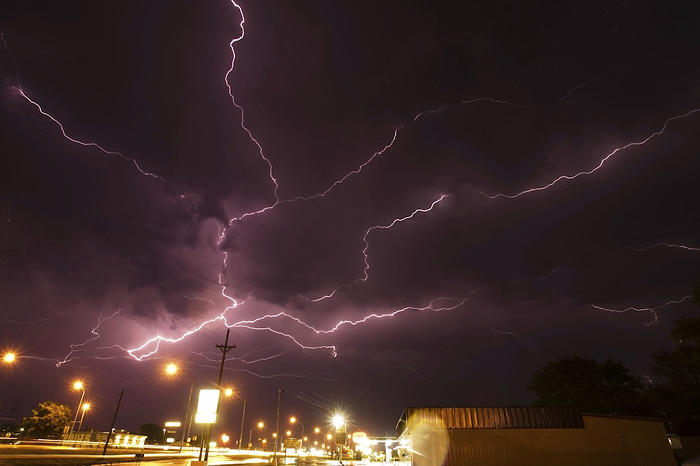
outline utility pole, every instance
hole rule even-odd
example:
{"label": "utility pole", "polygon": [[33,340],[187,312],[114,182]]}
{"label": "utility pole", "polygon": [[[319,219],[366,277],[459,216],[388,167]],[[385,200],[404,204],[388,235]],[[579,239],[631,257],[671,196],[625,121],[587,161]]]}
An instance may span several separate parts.
{"label": "utility pole", "polygon": [[244,399],[242,417],[241,424],[241,428],[239,440],[239,450],[242,450],[242,443],[243,435],[244,423],[246,408],[246,399]]}
{"label": "utility pole", "polygon": [[278,395],[277,413],[276,420],[276,428],[274,445],[273,462],[276,466],[278,465],[277,452],[278,443],[279,435],[279,429],[280,407],[281,396],[285,391],[279,388]]}
{"label": "utility pole", "polygon": [[[221,381],[223,373],[226,355],[231,349],[235,349],[237,347],[234,345],[228,345],[230,331],[229,327],[226,334],[225,343],[222,345],[214,345],[222,351],[222,357],[218,379],[217,384],[217,388],[219,391],[219,396],[220,398],[221,385]],[[206,451],[204,461],[208,461],[209,450],[209,446],[212,426],[209,424],[207,436],[206,434],[202,440],[206,441]],[[218,411],[219,404],[217,404],[217,415]]]}
{"label": "utility pole", "polygon": [[109,431],[107,437],[102,454],[103,456],[106,455],[107,450],[109,443],[110,438],[114,428],[118,412],[123,397],[124,391],[124,389],[122,389],[120,395],[115,411],[111,426]]}

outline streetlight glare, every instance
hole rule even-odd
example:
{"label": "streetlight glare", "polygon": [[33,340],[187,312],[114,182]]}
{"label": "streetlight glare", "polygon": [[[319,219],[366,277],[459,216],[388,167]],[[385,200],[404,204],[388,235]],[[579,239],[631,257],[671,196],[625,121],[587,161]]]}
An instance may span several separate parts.
{"label": "streetlight glare", "polygon": [[232,388],[226,388],[224,392],[225,396],[229,397],[233,395],[234,392]]}
{"label": "streetlight glare", "polygon": [[4,355],[3,359],[5,363],[13,363],[16,357],[14,353],[10,352],[9,352]]}
{"label": "streetlight glare", "polygon": [[289,421],[291,422],[289,423],[295,423],[296,421],[296,417],[290,417]]}
{"label": "streetlight glare", "polygon": [[264,427],[264,423],[261,421],[260,422],[259,421],[257,425],[259,428],[263,428]]}
{"label": "streetlight glare", "polygon": [[343,426],[345,423],[345,417],[339,414],[337,414],[333,416],[332,421],[333,426],[337,428]]}
{"label": "streetlight glare", "polygon": [[82,381],[78,381],[74,382],[73,388],[77,390],[81,390],[84,388],[83,383]]}
{"label": "streetlight glare", "polygon": [[83,411],[85,411],[89,409],[90,408],[90,404],[88,403],[84,403],[82,406]]}
{"label": "streetlight glare", "polygon": [[173,363],[169,363],[166,367],[165,370],[167,374],[172,375],[176,374],[178,371],[178,367],[177,365]]}

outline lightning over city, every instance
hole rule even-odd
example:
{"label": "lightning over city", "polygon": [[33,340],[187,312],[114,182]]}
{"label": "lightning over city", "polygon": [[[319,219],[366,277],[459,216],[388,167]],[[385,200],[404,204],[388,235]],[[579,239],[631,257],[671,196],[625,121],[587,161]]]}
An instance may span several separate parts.
{"label": "lightning over city", "polygon": [[[531,374],[549,360],[571,356],[620,360],[637,374],[651,373],[654,352],[674,348],[668,336],[676,320],[698,315],[699,243],[700,66],[691,51],[700,44],[693,5],[652,0],[571,4],[490,2],[221,0],[205,2],[26,2],[12,0],[0,6],[0,107],[2,114],[0,193],[0,347],[9,356],[1,368],[0,418],[8,418],[14,401],[21,416],[51,397],[76,408],[73,380],[82,380],[93,404],[89,427],[108,423],[114,395],[124,388],[123,423],[133,426],[170,419],[172,406],[185,404],[187,392],[216,384],[234,388],[236,396],[222,403],[224,421],[241,428],[241,413],[273,426],[278,401],[311,429],[321,405],[353,409],[356,426],[380,436],[392,429],[405,406],[527,406],[535,400],[528,386]],[[177,364],[176,373],[164,375],[164,365]],[[25,374],[37,374],[34,384],[23,383]],[[246,424],[240,438],[257,433]]]}

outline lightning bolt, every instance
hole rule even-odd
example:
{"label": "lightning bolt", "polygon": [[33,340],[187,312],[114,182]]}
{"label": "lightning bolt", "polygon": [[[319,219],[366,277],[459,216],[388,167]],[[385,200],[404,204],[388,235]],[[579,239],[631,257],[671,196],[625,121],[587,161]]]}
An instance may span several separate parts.
{"label": "lightning bolt", "polygon": [[504,198],[513,199],[526,195],[546,190],[558,183],[564,181],[571,181],[577,178],[592,175],[604,166],[605,163],[617,154],[630,148],[641,146],[656,137],[664,133],[671,122],[677,120],[686,118],[700,111],[699,107],[682,114],[666,119],[661,129],[654,132],[645,138],[641,140],[628,143],[615,149],[600,160],[598,164],[592,169],[578,172],[572,175],[560,175],[552,181],[544,185],[529,188],[514,194],[505,194],[501,193],[493,195],[489,195],[480,191],[479,193],[490,199]]}
{"label": "lightning bolt", "polygon": [[[230,303],[220,314],[184,332],[178,338],[168,338],[158,335],[131,349],[120,348],[132,358],[139,361],[152,356],[159,351],[161,343],[177,343],[198,332],[207,325],[219,322],[229,327],[271,333],[289,341],[301,349],[329,351],[332,356],[337,356],[337,348],[332,345],[307,345],[290,333],[283,332],[271,323],[289,321],[307,331],[317,335],[331,334],[346,326],[357,326],[373,320],[391,318],[406,312],[438,312],[453,311],[467,304],[482,287],[477,288],[468,295],[461,297],[435,297],[425,306],[409,306],[384,313],[372,313],[356,320],[341,320],[329,328],[321,329],[310,325],[299,318],[284,312],[266,315],[249,320],[236,321],[226,314],[246,303],[228,294],[224,277],[229,255],[223,251],[222,266],[218,278],[222,296]],[[229,219],[228,224],[220,227],[218,246],[222,245],[234,223],[250,216],[262,214],[284,203],[300,202],[322,198],[352,177],[360,174],[369,165],[392,148],[400,132],[423,117],[440,113],[446,106],[416,114],[410,121],[395,127],[389,142],[354,169],[331,183],[327,188],[312,195],[303,195],[281,200],[278,193],[279,183],[275,176],[272,161],[265,154],[262,145],[247,126],[244,109],[236,101],[230,81],[236,62],[236,44],[245,38],[245,16],[239,4],[231,0],[231,4],[240,14],[240,33],[228,42],[232,55],[230,67],[223,78],[232,104],[240,113],[240,126],[257,148],[259,157],[267,164],[268,176],[273,187],[274,202],[263,209],[244,213]],[[539,191],[543,191],[562,181],[568,181],[595,173],[612,157],[630,148],[643,145],[655,137],[664,133],[671,122],[691,116],[700,110],[697,108],[686,113],[667,119],[662,128],[643,139],[618,147],[601,159],[595,168],[570,175],[562,175],[546,185],[531,188],[515,194],[483,195],[490,199],[505,198],[511,199]],[[64,138],[75,144],[95,148],[108,155],[118,156],[130,162],[144,175],[165,181],[162,177],[142,169],[136,160],[118,152],[108,150],[96,143],[80,141],[68,135],[62,123],[47,112],[24,92],[19,80],[20,72],[3,36],[0,35],[17,71],[17,85],[14,89],[27,101],[36,107],[40,114],[53,121],[59,128]],[[370,245],[369,235],[376,230],[387,230],[420,214],[429,212],[447,196],[443,195],[428,207],[415,209],[410,215],[398,218],[387,224],[373,226],[366,230],[363,239],[364,247],[362,251],[364,262],[363,276],[352,282],[349,286],[369,280],[370,262],[368,253]],[[102,323],[117,315],[121,310],[103,318],[101,313],[97,324],[92,330],[93,337],[80,344],[71,345],[71,350],[59,366],[73,359],[74,353],[85,350],[85,345],[100,338],[98,330]],[[672,301],[654,308],[631,308],[619,310],[592,305],[596,309],[612,312],[652,312],[656,318],[656,311],[666,306],[683,302],[690,296],[678,301]],[[487,97],[483,97],[459,102],[463,105],[481,102],[525,108],[529,106]],[[574,88],[560,100],[564,100],[576,90],[617,68],[613,68]],[[342,287],[338,287],[329,294],[315,299],[305,298],[315,302],[330,298]],[[282,356],[283,353],[246,362],[250,364]],[[520,335],[491,329],[497,332],[514,336],[529,345],[528,341]],[[205,299],[196,296],[187,299]]]}
{"label": "lightning bolt", "polygon": [[100,335],[97,331],[104,321],[111,319],[123,311],[122,309],[116,311],[109,316],[103,317],[104,309],[103,308],[98,319],[97,325],[89,332],[94,336],[87,340],[82,343],[76,344],[71,344],[69,353],[65,356],[63,360],[55,364],[57,368],[64,364],[73,359],[72,355],[77,352],[82,351],[88,351],[84,349],[85,345],[100,338]]}
{"label": "lightning bolt", "polygon": [[642,312],[649,312],[654,316],[654,320],[645,324],[647,327],[658,322],[658,315],[657,311],[668,306],[682,303],[692,298],[693,297],[689,295],[677,300],[671,300],[655,307],[642,307],[640,308],[631,306],[624,309],[618,309],[605,307],[593,304],[590,305],[595,309],[613,313]]}
{"label": "lightning bolt", "polygon": [[362,251],[365,267],[363,273],[363,277],[359,278],[347,285],[337,287],[330,293],[324,296],[314,299],[312,299],[299,295],[303,298],[313,302],[317,302],[334,296],[336,292],[343,288],[352,286],[360,282],[366,282],[369,278],[369,271],[370,267],[368,254],[368,250],[370,246],[368,237],[372,231],[380,229],[387,230],[398,224],[414,218],[417,214],[430,212],[437,204],[447,197],[447,195],[441,195],[437,200],[433,201],[429,207],[416,209],[410,214],[404,217],[395,219],[390,223],[386,225],[379,225],[370,227],[364,234],[363,239],[365,246]]}
{"label": "lightning bolt", "polygon": [[242,40],[245,36],[245,17],[242,8],[233,0],[231,0],[231,4],[238,10],[241,18],[239,25],[241,32],[239,36],[232,39],[229,44],[230,49],[232,54],[232,58],[229,70],[226,73],[224,79],[232,104],[240,111],[241,117],[241,121],[240,125],[257,147],[259,155],[267,164],[269,177],[274,186],[274,195],[277,204],[279,201],[278,193],[279,185],[274,175],[273,165],[269,159],[265,156],[263,148],[259,141],[256,139],[245,123],[245,113],[243,108],[237,104],[229,80],[229,78],[234,69],[235,65],[236,56],[234,44]]}
{"label": "lightning bolt", "polygon": [[689,251],[700,251],[700,248],[677,244],[663,243],[658,243],[653,245],[638,249],[634,250],[640,252],[646,251],[653,248],[661,247],[674,248],[681,249]]}
{"label": "lightning bolt", "polygon": [[87,142],[79,140],[68,135],[62,123],[52,115],[45,111],[39,103],[32,99],[25,93],[20,80],[20,70],[15,58],[10,49],[4,35],[0,32],[0,38],[2,39],[4,46],[10,57],[16,70],[16,76],[15,80],[17,84],[13,89],[28,102],[34,106],[41,114],[49,119],[59,127],[60,131],[64,138],[73,143],[82,146],[95,148],[107,155],[117,156],[132,163],[141,174],[158,179],[165,182],[166,180],[160,176],[142,169],[137,160],[122,154],[121,152],[109,150],[94,142]]}

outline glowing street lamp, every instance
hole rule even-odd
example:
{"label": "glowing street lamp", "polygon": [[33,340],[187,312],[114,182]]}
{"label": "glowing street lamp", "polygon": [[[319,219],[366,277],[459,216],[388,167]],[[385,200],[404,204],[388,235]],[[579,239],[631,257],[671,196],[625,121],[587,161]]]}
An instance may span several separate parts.
{"label": "glowing street lamp", "polygon": [[[300,434],[301,442],[300,450],[303,446],[304,436],[304,424],[300,422],[299,423],[301,426],[301,436]],[[291,417],[289,421],[293,424],[297,423],[297,420],[295,416]]]}
{"label": "glowing street lamp", "polygon": [[336,430],[335,433],[335,440],[338,451],[338,459],[342,462],[342,449],[346,442],[346,420],[344,416],[340,414],[335,414],[332,419],[332,423]]}
{"label": "glowing street lamp", "polygon": [[16,356],[15,354],[11,352],[8,352],[4,354],[3,358],[3,362],[8,364],[12,364],[16,360]]}
{"label": "glowing street lamp", "polygon": [[[254,427],[254,426],[250,428],[249,434],[249,438],[248,447],[251,448],[252,448],[252,431]],[[257,423],[257,427],[260,429],[263,429],[264,427],[264,423],[261,421]]]}
{"label": "glowing street lamp", "polygon": [[75,418],[71,424],[71,428],[70,429],[69,434],[74,431],[75,425],[78,421],[78,416],[82,407],[85,394],[85,390],[84,385],[82,381],[75,381],[72,387],[76,390],[81,390],[82,392],[78,406],[76,410]]}
{"label": "glowing street lamp", "polygon": [[[186,413],[182,430],[182,438],[180,443],[180,447],[179,451],[182,452],[183,446],[184,445],[186,436],[189,438],[191,425],[191,418],[189,423],[187,422],[190,415],[190,408],[194,385],[193,381],[182,371],[181,371],[177,365],[173,363],[169,363],[166,367],[165,371],[169,375],[175,375],[179,373],[184,377],[190,382],[191,386],[189,393],[188,400],[186,408]],[[187,425],[187,433],[185,436],[185,430],[184,425]]]}
{"label": "glowing street lamp", "polygon": [[82,410],[82,412],[78,428],[78,433],[81,430],[84,416],[85,416],[85,412],[90,409],[90,404],[88,403],[84,403],[81,408]]}

